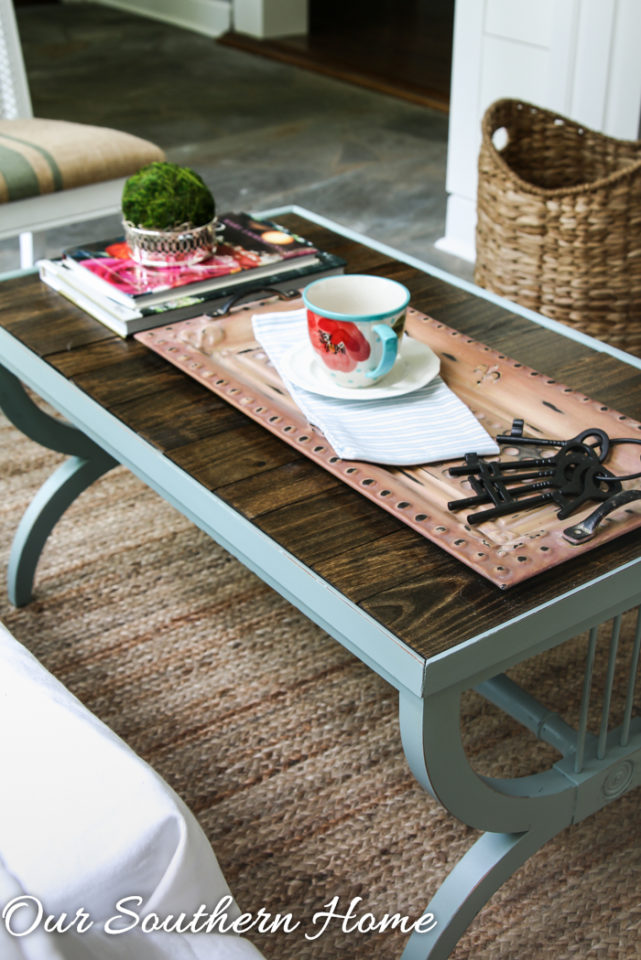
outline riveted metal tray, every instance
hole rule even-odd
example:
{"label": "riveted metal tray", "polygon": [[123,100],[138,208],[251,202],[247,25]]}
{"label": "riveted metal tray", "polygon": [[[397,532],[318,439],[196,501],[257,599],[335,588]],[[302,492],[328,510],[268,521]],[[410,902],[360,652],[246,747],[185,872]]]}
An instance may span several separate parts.
{"label": "riveted metal tray", "polygon": [[[293,300],[285,306],[271,302],[246,305],[223,318],[199,317],[136,334],[136,338],[340,479],[501,588],[510,587],[641,526],[641,500],[628,504],[605,519],[592,539],[580,544],[569,542],[562,532],[591,513],[597,505],[592,503],[565,520],[558,520],[554,504],[514,513],[473,527],[465,521],[469,511],[452,513],[447,502],[473,494],[468,480],[447,473],[455,461],[399,468],[339,459],[324,437],[300,412],[252,332],[251,317],[255,312],[302,308],[302,300]],[[641,424],[589,398],[413,309],[408,310],[406,332],[428,344],[441,358],[441,376],[492,435],[509,432],[514,416],[524,419],[526,436],[568,439],[590,426],[604,429],[610,437],[641,437]],[[639,445],[615,445],[606,466],[619,476],[639,470]],[[549,447],[503,447],[500,460],[513,460],[553,453]]]}

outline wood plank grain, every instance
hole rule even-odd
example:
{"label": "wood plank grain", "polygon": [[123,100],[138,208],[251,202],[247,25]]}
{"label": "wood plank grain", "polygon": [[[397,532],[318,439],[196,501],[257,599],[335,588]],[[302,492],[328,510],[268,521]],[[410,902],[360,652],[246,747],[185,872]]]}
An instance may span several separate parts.
{"label": "wood plank grain", "polygon": [[213,436],[244,425],[248,422],[245,415],[193,380],[183,378],[171,389],[135,397],[114,405],[113,409],[122,421],[159,449],[169,451],[189,444],[202,442],[204,438]]}
{"label": "wood plank grain", "polygon": [[250,519],[281,508],[289,509],[293,504],[302,502],[321,493],[333,494],[344,487],[342,482],[327,471],[318,467],[306,458],[299,459],[292,447],[292,461],[270,471],[268,475],[262,474],[250,476],[229,485],[218,487],[215,493]]}
{"label": "wood plank grain", "polygon": [[265,483],[270,490],[269,473],[275,468],[291,462],[293,458],[292,448],[251,421],[246,420],[242,426],[213,436],[207,436],[173,450],[167,451],[169,457],[206,487],[216,492],[228,485],[249,477],[265,475]]}
{"label": "wood plank grain", "polygon": [[39,356],[43,356],[61,349],[70,350],[105,339],[114,339],[115,335],[104,326],[48,287],[34,274],[0,283],[0,313],[4,327]]}
{"label": "wood plank grain", "polygon": [[312,568],[319,560],[340,554],[347,547],[371,545],[377,554],[380,549],[380,539],[397,530],[400,526],[399,521],[352,490],[342,485],[337,488],[275,510],[264,513],[254,519],[257,526]]}
{"label": "wood plank grain", "polygon": [[87,345],[84,349],[76,349],[63,353],[49,354],[46,359],[56,369],[109,409],[126,399],[132,399],[166,392],[172,386],[180,387],[186,378],[159,357],[154,358],[152,354],[135,341],[117,338]]}
{"label": "wood plank grain", "polygon": [[427,539],[419,536],[407,526],[399,524],[397,529],[384,536],[370,549],[364,551],[361,546],[345,545],[342,551],[316,561],[315,569],[337,589],[350,595],[358,603],[383,593],[388,593],[391,588],[401,588],[409,582],[422,581],[433,569],[436,550],[446,562],[450,559]]}

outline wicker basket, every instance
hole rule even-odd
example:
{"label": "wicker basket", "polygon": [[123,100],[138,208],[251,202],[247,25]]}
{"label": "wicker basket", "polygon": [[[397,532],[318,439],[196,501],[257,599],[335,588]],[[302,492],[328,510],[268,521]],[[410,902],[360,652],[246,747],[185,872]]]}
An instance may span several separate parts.
{"label": "wicker basket", "polygon": [[641,356],[641,141],[621,141],[593,131],[565,117],[527,103],[507,99],[494,102],[484,114],[479,165],[476,283],[509,299],[637,355]]}

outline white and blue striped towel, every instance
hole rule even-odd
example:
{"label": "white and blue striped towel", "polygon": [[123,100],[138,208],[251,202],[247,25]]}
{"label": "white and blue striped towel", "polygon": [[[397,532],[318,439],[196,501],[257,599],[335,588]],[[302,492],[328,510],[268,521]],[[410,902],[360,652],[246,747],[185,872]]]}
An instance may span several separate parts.
{"label": "white and blue striped towel", "polygon": [[485,455],[498,453],[498,447],[467,407],[438,376],[424,387],[410,393],[383,399],[361,400],[348,400],[325,397],[297,387],[283,375],[280,361],[293,344],[307,340],[305,310],[257,315],[253,317],[254,334],[286,384],[288,391],[309,422],[322,432],[340,458],[352,460],[360,460],[391,465],[412,465],[458,458],[471,451]]}

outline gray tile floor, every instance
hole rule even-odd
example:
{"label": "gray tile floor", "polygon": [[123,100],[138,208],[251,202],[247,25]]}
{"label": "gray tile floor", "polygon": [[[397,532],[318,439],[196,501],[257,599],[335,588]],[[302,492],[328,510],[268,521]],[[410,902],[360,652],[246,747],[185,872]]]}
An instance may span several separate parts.
{"label": "gray tile floor", "polygon": [[[444,233],[447,115],[221,45],[201,35],[95,4],[75,4],[21,6],[18,18],[35,115],[116,127],[152,139],[165,149],[169,159],[195,167],[213,190],[219,209],[259,210],[295,203],[468,279],[472,265],[437,251],[432,244]],[[46,255],[55,256],[65,243],[117,233],[120,223],[116,217],[49,232]],[[0,261],[6,270],[14,250],[2,244]]]}

